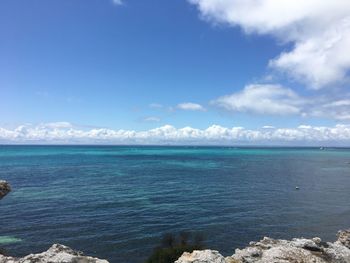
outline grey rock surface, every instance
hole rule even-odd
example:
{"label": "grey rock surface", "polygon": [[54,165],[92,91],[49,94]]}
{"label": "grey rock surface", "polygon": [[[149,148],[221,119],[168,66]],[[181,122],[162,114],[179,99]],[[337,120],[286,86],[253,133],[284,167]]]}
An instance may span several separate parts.
{"label": "grey rock surface", "polygon": [[236,249],[234,255],[224,258],[216,251],[210,250],[196,251],[189,253],[184,253],[175,263],[261,263],[350,263],[350,230],[345,231],[339,231],[337,241],[333,243],[329,242],[324,242],[318,237],[310,239],[302,238],[296,238],[289,241],[287,240],[279,240],[266,237],[258,242],[251,242],[248,247],[241,249]]}
{"label": "grey rock surface", "polygon": [[338,235],[338,242],[350,249],[350,229],[348,230],[339,231],[337,237]]}
{"label": "grey rock surface", "polygon": [[213,250],[204,250],[198,251],[200,250],[195,250],[191,253],[186,252],[174,263],[193,263],[191,262],[200,263],[224,263],[226,262],[224,257],[217,251]]}
{"label": "grey rock surface", "polygon": [[18,258],[8,257],[0,255],[0,263],[108,263],[108,261],[106,260],[85,256],[81,252],[75,251],[66,246],[58,244],[54,244],[46,251],[42,253],[36,254],[31,254],[26,256],[22,258]]}

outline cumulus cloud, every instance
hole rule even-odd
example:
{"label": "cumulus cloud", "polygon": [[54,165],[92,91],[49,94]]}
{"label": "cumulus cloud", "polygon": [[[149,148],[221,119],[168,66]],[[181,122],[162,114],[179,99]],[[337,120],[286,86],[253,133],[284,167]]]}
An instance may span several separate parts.
{"label": "cumulus cloud", "polygon": [[298,114],[301,112],[302,106],[305,102],[304,100],[291,90],[276,84],[253,84],[245,87],[242,91],[221,97],[211,102],[213,104],[230,111],[241,112],[248,112],[262,114],[275,114],[279,115]]}
{"label": "cumulus cloud", "polygon": [[343,100],[345,99],[341,100],[338,100],[324,105],[324,107],[328,108],[339,107],[346,106],[350,106],[350,100],[348,99]]}
{"label": "cumulus cloud", "polygon": [[[350,119],[350,99],[333,99],[330,97],[321,97],[323,98],[316,99],[313,104],[309,106],[308,111],[309,112],[305,112],[306,117],[307,116],[315,117],[328,118],[333,119],[341,121],[349,121]],[[345,94],[343,95],[345,98],[349,95]]]}
{"label": "cumulus cloud", "polygon": [[247,33],[268,34],[277,38],[283,43],[291,43],[293,47],[270,61],[269,65],[273,68],[286,73],[292,77],[307,84],[311,87],[317,89],[347,81],[347,74],[350,68],[350,53],[347,49],[350,45],[350,1],[346,0],[282,0],[187,0],[197,6],[204,18],[215,23],[225,23],[234,26],[239,26]]}
{"label": "cumulus cloud", "polygon": [[268,128],[252,130],[241,127],[236,127],[228,128],[217,125],[213,125],[205,129],[198,129],[190,127],[179,128],[169,125],[162,126],[157,128],[144,131],[124,130],[117,130],[101,128],[97,129],[84,130],[71,127],[57,127],[42,125],[23,125],[13,129],[0,128],[0,143],[90,143],[141,144],[166,144],[170,143],[175,144],[250,144],[302,144],[306,143],[317,144],[321,144],[325,143],[334,144],[342,143],[350,146],[350,125],[337,125],[333,127],[321,127],[306,125],[302,125],[296,128],[277,128],[270,126]]}
{"label": "cumulus cloud", "polygon": [[186,103],[181,103],[177,105],[177,108],[182,110],[199,111],[205,111],[206,109],[202,106],[200,104],[188,102]]}
{"label": "cumulus cloud", "polygon": [[243,90],[227,95],[223,96],[210,102],[211,104],[231,112],[239,112],[269,115],[292,115],[304,117],[326,118],[341,121],[350,121],[350,94],[344,93],[341,98],[332,96],[301,96],[289,89],[277,84],[252,84],[246,86]]}

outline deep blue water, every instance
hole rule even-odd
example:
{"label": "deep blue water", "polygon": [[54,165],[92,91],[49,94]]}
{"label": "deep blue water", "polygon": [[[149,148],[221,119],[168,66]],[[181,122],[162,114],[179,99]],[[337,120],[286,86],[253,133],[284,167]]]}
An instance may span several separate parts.
{"label": "deep blue water", "polygon": [[284,148],[234,148],[212,147],[169,147],[37,146],[0,146],[0,179],[8,180],[13,188],[13,192],[0,201],[0,244],[6,235],[23,241],[0,245],[11,255],[19,255],[46,250],[53,243],[62,243],[89,254],[108,259],[112,262],[141,263],[150,255],[164,233],[186,231],[199,232],[206,236],[206,245],[227,255],[233,254],[235,248],[245,246],[252,240],[258,240],[267,235],[276,238],[291,238],[297,236],[319,236],[327,240],[334,240],[337,229],[350,227],[350,149]]}

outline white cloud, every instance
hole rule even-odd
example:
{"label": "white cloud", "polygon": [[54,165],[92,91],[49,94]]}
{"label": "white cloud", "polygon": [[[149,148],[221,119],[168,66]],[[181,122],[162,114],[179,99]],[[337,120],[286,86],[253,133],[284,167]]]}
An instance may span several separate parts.
{"label": "white cloud", "polygon": [[202,106],[200,104],[188,102],[186,103],[181,103],[177,105],[177,108],[182,110],[199,111],[205,111],[206,109]]}
{"label": "white cloud", "polygon": [[267,125],[266,125],[261,128],[265,129],[275,129],[275,126]]}
{"label": "white cloud", "polygon": [[74,126],[71,123],[67,122],[52,122],[50,123],[45,123],[40,125],[41,127],[46,128],[58,129],[67,128],[71,128]]}
{"label": "white cloud", "polygon": [[318,118],[324,118],[342,121],[350,121],[350,94],[346,93],[342,94],[342,98],[336,97],[333,95],[328,94],[328,96],[301,96],[289,89],[277,84],[252,84],[247,86],[242,90],[235,93],[220,97],[212,101],[211,104],[232,112],[239,112],[269,115],[293,115],[305,118],[309,117]]}
{"label": "white cloud", "polygon": [[123,4],[122,0],[112,0],[114,4],[118,5],[122,5]]}
{"label": "white cloud", "polygon": [[339,125],[332,127],[322,127],[303,125],[296,128],[275,128],[271,126],[267,129],[252,130],[241,127],[236,127],[228,128],[217,125],[213,125],[205,129],[198,129],[190,127],[186,127],[178,129],[170,125],[166,125],[161,127],[144,131],[102,129],[96,129],[84,130],[73,128],[67,128],[63,127],[59,128],[48,125],[23,125],[11,130],[0,127],[0,143],[7,143],[89,143],[140,144],[194,144],[192,143],[202,144],[299,144],[307,143],[314,144],[324,143],[335,144],[350,145],[350,125]]}
{"label": "white cloud", "polygon": [[144,121],[149,122],[158,122],[162,120],[158,117],[152,116],[144,118]]}
{"label": "white cloud", "polygon": [[291,90],[278,85],[266,84],[253,84],[245,87],[242,91],[221,97],[211,102],[213,104],[230,111],[239,112],[248,112],[262,114],[275,114],[279,115],[298,114],[301,112],[301,106],[305,103],[303,99],[299,97],[296,93]]}
{"label": "white cloud", "polygon": [[350,106],[350,100],[348,99],[342,99],[344,100],[339,100],[329,103],[325,105],[324,106],[324,107],[331,108],[335,107]]}
{"label": "white cloud", "polygon": [[333,99],[329,96],[324,98],[319,99],[309,109],[309,111],[307,115],[314,117],[328,118],[343,121],[349,121],[350,119],[350,99],[346,98],[350,95],[347,94],[342,95],[345,99]]}
{"label": "white cloud", "polygon": [[224,23],[243,28],[246,33],[268,34],[274,36],[284,43],[292,43],[292,49],[284,52],[270,62],[270,66],[288,74],[294,78],[307,84],[316,89],[336,84],[340,84],[347,80],[347,74],[350,68],[350,53],[347,49],[350,45],[350,0],[243,0],[187,0],[197,5],[203,17],[215,23]]}
{"label": "white cloud", "polygon": [[312,129],[312,126],[308,125],[300,125],[299,124],[298,129]]}

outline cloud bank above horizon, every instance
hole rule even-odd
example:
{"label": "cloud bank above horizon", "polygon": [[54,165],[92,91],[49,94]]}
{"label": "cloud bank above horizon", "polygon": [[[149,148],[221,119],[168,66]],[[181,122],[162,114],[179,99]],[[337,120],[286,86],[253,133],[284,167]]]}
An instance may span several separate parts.
{"label": "cloud bank above horizon", "polygon": [[58,122],[35,125],[28,124],[19,126],[13,129],[0,128],[0,143],[5,144],[102,144],[106,143],[111,144],[171,144],[175,145],[180,144],[212,144],[235,145],[319,145],[350,146],[350,125],[343,125],[339,124],[332,127],[327,127],[303,125],[293,128],[278,128],[267,125],[259,129],[254,130],[237,127],[228,128],[217,125],[213,125],[205,129],[198,129],[190,127],[176,128],[170,125],[166,125],[156,128],[144,131],[124,130],[117,130],[102,128],[85,130],[75,126],[67,122]]}

